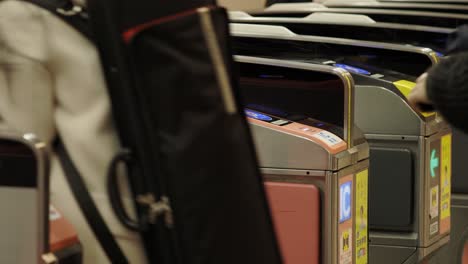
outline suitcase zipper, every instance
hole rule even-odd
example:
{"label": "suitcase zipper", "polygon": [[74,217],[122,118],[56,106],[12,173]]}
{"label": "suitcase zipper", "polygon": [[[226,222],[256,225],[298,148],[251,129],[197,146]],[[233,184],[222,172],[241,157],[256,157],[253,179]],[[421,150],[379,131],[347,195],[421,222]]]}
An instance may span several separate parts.
{"label": "suitcase zipper", "polygon": [[[161,244],[169,247],[162,251],[163,259],[160,263],[171,264],[183,264],[183,257],[180,250],[179,239],[170,200],[167,195],[167,186],[161,171],[158,165],[147,163],[150,167],[148,170],[150,175],[161,175],[158,178],[149,180],[148,184],[153,185],[150,181],[154,182],[155,188],[146,189],[143,193],[148,192],[136,197],[136,202],[146,210],[144,220],[142,224],[142,228],[145,229],[150,225],[156,228],[157,232],[167,232],[170,238],[170,243],[163,243],[161,239],[165,235],[161,233],[158,234]],[[135,93],[136,103],[133,105],[138,112],[141,113],[144,131],[138,131],[143,134],[159,134],[152,129],[153,126],[149,120],[146,109],[148,109],[146,100],[138,90],[137,88]],[[147,156],[154,157],[159,156],[159,153],[154,153],[148,145],[143,145],[143,149]],[[158,139],[154,139],[149,145],[159,146]],[[160,220],[162,220],[162,228],[166,231],[157,228],[158,224],[161,223]],[[131,42],[126,44],[131,46]],[[143,31],[138,33],[143,33]],[[151,137],[143,137],[147,138]]]}
{"label": "suitcase zipper", "polygon": [[174,225],[173,212],[171,207],[169,198],[165,196],[161,197],[161,201],[156,201],[154,195],[150,194],[145,194],[147,195],[142,195],[137,198],[138,203],[148,208],[147,210],[148,220],[150,224],[156,224],[159,218],[163,216],[166,227],[172,229]]}
{"label": "suitcase zipper", "polygon": [[83,12],[83,8],[81,6],[73,5],[70,9],[58,8],[57,7],[56,12],[64,16],[70,17],[73,16],[81,14]]}

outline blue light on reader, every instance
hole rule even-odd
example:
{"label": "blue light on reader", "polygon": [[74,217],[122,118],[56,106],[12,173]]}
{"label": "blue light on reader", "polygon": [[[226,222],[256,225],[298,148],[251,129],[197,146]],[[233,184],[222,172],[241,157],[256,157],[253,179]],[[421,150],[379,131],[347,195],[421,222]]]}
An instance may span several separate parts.
{"label": "blue light on reader", "polygon": [[351,66],[344,64],[335,64],[335,66],[346,70],[350,72],[358,74],[371,75],[371,73],[367,71],[366,70]]}
{"label": "blue light on reader", "polygon": [[282,75],[274,75],[263,74],[259,75],[260,78],[269,79],[282,79],[285,77]]}
{"label": "blue light on reader", "polygon": [[444,54],[439,52],[435,52],[438,57],[444,57]]}
{"label": "blue light on reader", "polygon": [[315,125],[318,127],[322,127],[326,125],[323,123],[316,123]]}
{"label": "blue light on reader", "polygon": [[246,109],[245,112],[246,116],[249,117],[259,120],[263,121],[267,121],[268,122],[273,120],[274,119],[268,116],[255,111],[249,110]]}
{"label": "blue light on reader", "polygon": [[279,109],[263,105],[257,104],[248,104],[246,108],[253,109],[264,112],[265,113],[282,117],[285,117],[289,114]]}

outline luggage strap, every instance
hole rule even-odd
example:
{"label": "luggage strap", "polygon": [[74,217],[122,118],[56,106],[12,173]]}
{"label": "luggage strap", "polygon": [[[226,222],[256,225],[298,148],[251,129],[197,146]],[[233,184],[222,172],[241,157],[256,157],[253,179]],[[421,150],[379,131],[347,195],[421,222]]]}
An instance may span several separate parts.
{"label": "luggage strap", "polygon": [[120,264],[127,264],[129,263],[122,250],[117,243],[107,224],[105,222],[90,194],[81,175],[75,166],[64,145],[59,137],[55,143],[55,151],[58,156],[66,178],[74,196],[89,226],[92,230],[95,236],[111,263]]}

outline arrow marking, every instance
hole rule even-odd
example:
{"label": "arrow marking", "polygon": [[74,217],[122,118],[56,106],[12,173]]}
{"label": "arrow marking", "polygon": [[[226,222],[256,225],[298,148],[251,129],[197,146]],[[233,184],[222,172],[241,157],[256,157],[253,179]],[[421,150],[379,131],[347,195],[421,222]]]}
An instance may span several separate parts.
{"label": "arrow marking", "polygon": [[439,167],[439,159],[440,158],[436,157],[436,149],[432,150],[430,161],[430,167],[431,177],[435,178],[434,177],[436,176],[435,169]]}

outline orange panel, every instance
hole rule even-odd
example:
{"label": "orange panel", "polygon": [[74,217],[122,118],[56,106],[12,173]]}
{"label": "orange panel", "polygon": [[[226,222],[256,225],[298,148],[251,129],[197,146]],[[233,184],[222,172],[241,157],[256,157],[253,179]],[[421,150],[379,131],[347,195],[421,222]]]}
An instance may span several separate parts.
{"label": "orange panel", "polygon": [[80,242],[79,241],[78,236],[74,228],[55,208],[51,206],[49,216],[50,220],[50,227],[49,238],[50,248],[51,252],[55,252],[66,248]]}
{"label": "orange panel", "polygon": [[312,185],[293,184],[281,183],[269,183],[265,183],[269,202],[271,208],[276,231],[285,264],[319,264],[320,240],[320,196],[318,188]]}

